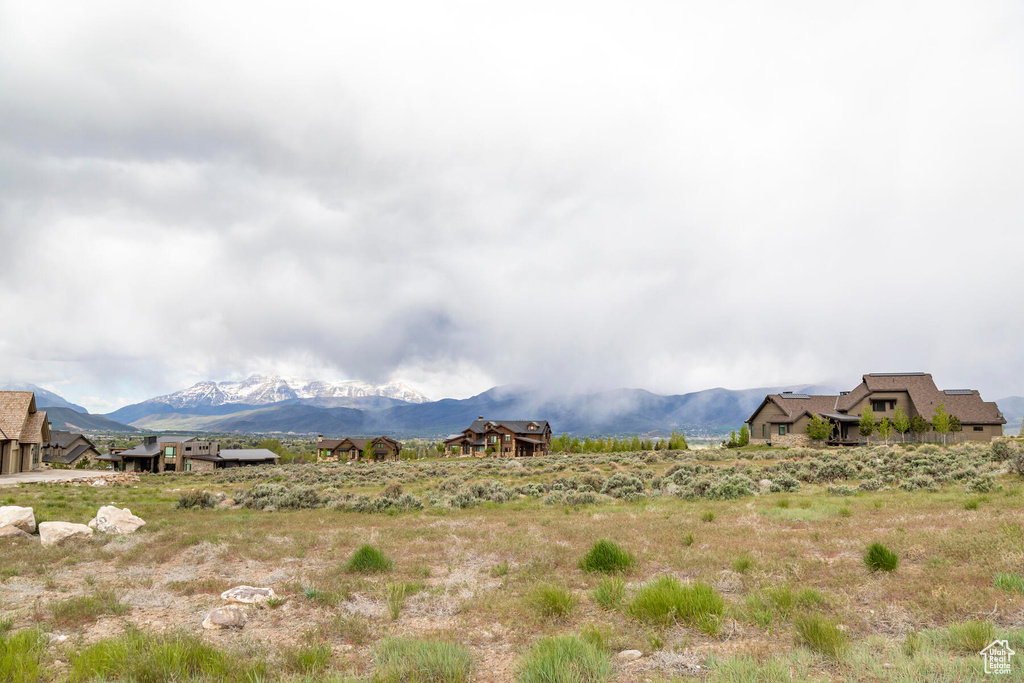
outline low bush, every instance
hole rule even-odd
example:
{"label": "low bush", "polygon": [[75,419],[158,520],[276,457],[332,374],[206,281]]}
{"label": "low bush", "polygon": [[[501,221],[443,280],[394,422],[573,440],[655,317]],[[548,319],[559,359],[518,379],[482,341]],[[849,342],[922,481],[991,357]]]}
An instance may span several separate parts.
{"label": "low bush", "polygon": [[890,572],[895,571],[899,563],[899,558],[896,553],[880,543],[877,542],[870,545],[867,550],[864,557],[864,561],[869,570],[874,571],[883,571]]}
{"label": "low bush", "polygon": [[629,606],[629,613],[641,622],[659,625],[669,625],[678,621],[687,625],[696,627],[710,634],[718,633],[719,619],[724,609],[724,600],[712,586],[700,582],[690,585],[682,585],[674,577],[664,576],[642,586]]}
{"label": "low bush", "polygon": [[615,498],[630,500],[634,500],[643,497],[646,491],[642,480],[636,477],[621,472],[615,474],[608,478],[600,492]]}
{"label": "low bush", "polygon": [[377,669],[373,680],[377,683],[469,683],[472,679],[473,659],[468,647],[449,641],[428,639],[387,637],[377,646],[374,657]]}
{"label": "low bush", "polygon": [[176,507],[182,509],[209,508],[215,508],[219,501],[214,494],[204,490],[189,489],[181,492]]}
{"label": "low bush", "polygon": [[849,651],[849,639],[842,629],[832,620],[822,615],[816,614],[798,615],[793,622],[795,636],[797,644],[806,646],[810,649],[823,654],[836,660],[843,658]]}
{"label": "low bush", "polygon": [[588,572],[599,571],[608,573],[628,570],[634,565],[634,558],[632,554],[622,549],[612,541],[604,540],[599,540],[592,546],[590,550],[581,560],[579,564],[581,569]]}
{"label": "low bush", "polygon": [[353,573],[377,573],[389,571],[393,568],[393,561],[385,555],[382,551],[369,544],[365,544],[359,548],[355,552],[346,564],[344,568],[346,572]]}
{"label": "low bush", "polygon": [[612,670],[608,652],[602,648],[577,636],[559,636],[539,639],[518,662],[516,678],[517,683],[603,683],[608,680]]}

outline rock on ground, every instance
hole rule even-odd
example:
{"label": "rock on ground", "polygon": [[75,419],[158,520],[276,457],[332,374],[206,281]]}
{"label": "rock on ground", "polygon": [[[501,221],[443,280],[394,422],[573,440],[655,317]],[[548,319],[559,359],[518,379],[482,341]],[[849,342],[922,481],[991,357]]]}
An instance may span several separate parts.
{"label": "rock on ground", "polygon": [[4,506],[0,508],[0,527],[10,525],[18,528],[30,534],[36,530],[36,523],[32,507]]}
{"label": "rock on ground", "polygon": [[0,527],[0,539],[9,538],[31,538],[30,534],[19,528],[12,525],[4,525]]}
{"label": "rock on ground", "polygon": [[93,534],[93,529],[86,525],[64,522],[43,522],[38,525],[40,540],[43,546],[59,545],[77,540],[88,540]]}
{"label": "rock on ground", "polygon": [[615,655],[615,659],[622,661],[632,661],[640,659],[643,656],[641,651],[635,650],[624,650]]}
{"label": "rock on ground", "polygon": [[89,522],[89,526],[103,533],[116,534],[125,534],[132,533],[146,524],[144,520],[132,514],[129,508],[119,509],[113,506],[104,506],[99,509],[95,518]]}
{"label": "rock on ground", "polygon": [[221,594],[222,599],[232,603],[249,604],[257,604],[268,601],[276,596],[272,588],[263,588],[241,585],[226,591]]}
{"label": "rock on ground", "polygon": [[247,623],[248,619],[244,609],[234,605],[223,607],[212,610],[201,624],[204,629],[209,629],[242,628]]}

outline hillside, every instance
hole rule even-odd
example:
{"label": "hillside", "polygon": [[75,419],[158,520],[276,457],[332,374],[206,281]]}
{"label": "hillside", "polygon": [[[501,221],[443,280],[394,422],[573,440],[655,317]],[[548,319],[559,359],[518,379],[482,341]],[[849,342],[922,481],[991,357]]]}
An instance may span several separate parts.
{"label": "hillside", "polygon": [[137,432],[138,428],[111,420],[103,416],[81,413],[65,407],[51,407],[45,408],[52,429],[86,433],[114,433]]}
{"label": "hillside", "polygon": [[37,409],[45,409],[51,407],[56,407],[67,408],[79,413],[89,413],[86,408],[70,402],[57,394],[30,383],[8,383],[0,386],[0,390],[23,391],[34,391]]}

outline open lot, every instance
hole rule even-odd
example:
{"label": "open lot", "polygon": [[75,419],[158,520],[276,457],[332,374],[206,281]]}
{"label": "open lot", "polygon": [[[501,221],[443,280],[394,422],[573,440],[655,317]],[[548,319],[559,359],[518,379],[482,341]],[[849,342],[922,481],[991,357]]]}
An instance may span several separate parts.
{"label": "open lot", "polygon": [[[99,535],[78,546],[43,548],[37,539],[0,540],[0,628],[12,653],[14,633],[44,633],[29,654],[40,668],[37,677],[11,680],[176,680],[174,670],[199,680],[213,676],[202,664],[227,654],[221,678],[245,680],[531,680],[530,657],[539,638],[576,635],[601,666],[574,680],[651,681],[987,680],[979,650],[999,637],[1019,652],[1024,645],[1024,512],[1020,478],[1007,472],[1007,454],[983,445],[927,446],[833,450],[719,450],[567,456],[528,460],[432,460],[407,463],[295,465],[175,475],[142,475],[137,485],[98,488],[76,483],[28,484],[0,491],[0,505],[33,506],[37,521],[88,522],[102,504],[129,508],[148,523],[132,536]],[[469,657],[440,678],[395,674],[395,651],[421,640],[451,642]],[[280,598],[249,610],[243,629],[206,631],[200,625],[209,611],[224,604],[218,593],[240,584],[272,587]],[[123,653],[133,638],[151,652],[172,641],[207,653],[191,664],[144,676]],[[585,571],[580,562],[598,540],[609,540],[632,557],[630,566],[614,572]],[[382,551],[391,568],[363,574],[346,563],[366,543]],[[884,545],[898,556],[896,571],[870,570],[863,556],[872,542]],[[999,680],[1024,680],[1022,660]],[[616,656],[625,649],[643,654],[633,661]],[[678,597],[655,595],[655,583]],[[215,507],[178,508],[179,501]],[[693,587],[705,591],[694,608]]]}

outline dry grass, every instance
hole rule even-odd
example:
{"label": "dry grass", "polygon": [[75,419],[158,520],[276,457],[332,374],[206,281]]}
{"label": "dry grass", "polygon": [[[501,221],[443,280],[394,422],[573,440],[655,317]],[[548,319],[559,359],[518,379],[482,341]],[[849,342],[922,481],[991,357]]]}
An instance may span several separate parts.
{"label": "dry grass", "polygon": [[[220,591],[237,584],[270,585],[287,600],[280,608],[256,610],[242,635],[270,663],[295,653],[289,674],[301,681],[306,661],[318,667],[323,653],[301,651],[311,633],[333,651],[323,675],[373,677],[376,648],[387,636],[416,637],[464,644],[473,653],[475,680],[511,681],[517,660],[539,636],[567,636],[601,623],[602,639],[620,649],[692,653],[713,680],[743,680],[743,672],[791,672],[794,680],[890,680],[879,662],[892,661],[904,679],[954,680],[971,666],[974,639],[954,626],[984,616],[996,635],[1024,648],[1012,627],[1024,604],[1019,588],[1019,558],[1024,555],[1023,501],[1018,480],[1005,474],[977,508],[966,510],[963,484],[942,484],[937,491],[892,489],[833,496],[823,484],[803,484],[799,490],[726,500],[689,500],[659,493],[636,500],[598,498],[596,503],[572,506],[527,496],[457,508],[432,507],[400,513],[374,514],[326,508],[270,512],[242,509],[175,509],[181,489],[196,488],[232,495],[241,484],[218,475],[143,477],[139,487],[96,491],[86,487],[29,485],[5,493],[11,504],[34,506],[39,520],[89,521],[101,503],[129,507],[149,523],[135,535],[121,538],[101,536],[79,547],[41,548],[37,542],[0,542],[0,621],[10,618],[15,633],[39,620],[46,625],[83,586],[117,586],[129,612],[69,610],[101,617],[70,620],[65,628],[86,647],[131,625],[144,629],[155,623],[194,628]],[[651,463],[624,453],[618,460],[585,456],[532,462],[438,462],[418,471],[407,465],[325,466],[353,478],[352,491],[374,496],[395,480],[408,493],[425,499],[450,479],[455,492],[477,482],[497,481],[507,488],[622,472],[651,483],[677,463],[670,459]],[[702,583],[713,589],[723,605],[713,628],[681,618],[686,606],[644,622],[630,611],[644,587],[664,576],[672,576],[683,587]],[[815,655],[796,645],[798,617],[811,611],[844,626],[850,649],[840,660]],[[625,580],[582,570],[580,561],[600,539],[628,549],[635,562]],[[385,549],[393,567],[386,573],[348,574],[343,566],[363,544]],[[864,562],[864,546],[874,540],[899,554],[898,572],[871,572]],[[530,600],[545,583],[556,587],[572,606],[554,617]],[[754,467],[803,466],[813,455],[759,451],[754,457],[785,456],[782,460],[755,460]],[[681,670],[640,674],[627,667],[614,674],[625,683],[681,675]],[[316,478],[320,469],[274,468],[274,476]],[[693,461],[716,470],[750,465],[750,461]],[[922,632],[914,656],[905,654],[906,631]],[[54,644],[42,662],[70,661]],[[225,640],[204,633],[204,642],[225,649]],[[399,595],[388,586],[422,587]]]}

